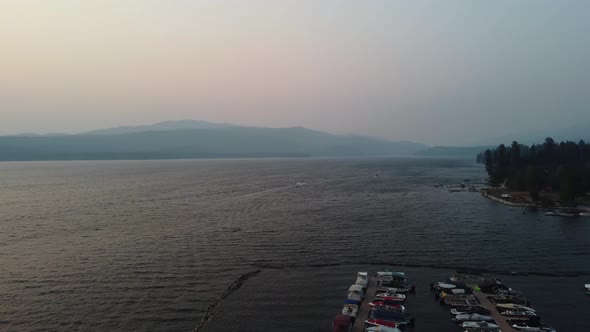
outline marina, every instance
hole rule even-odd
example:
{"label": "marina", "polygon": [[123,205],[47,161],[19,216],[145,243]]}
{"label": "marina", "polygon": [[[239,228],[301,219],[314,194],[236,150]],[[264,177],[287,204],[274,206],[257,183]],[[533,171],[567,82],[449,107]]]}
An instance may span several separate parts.
{"label": "marina", "polygon": [[[451,316],[450,320],[457,324],[457,331],[470,332],[517,332],[521,331],[538,332],[556,332],[556,330],[542,322],[541,318],[522,293],[507,286],[499,279],[487,277],[477,274],[458,272],[442,281],[430,284],[430,288],[440,305],[449,309]],[[333,332],[395,332],[408,330],[412,331],[416,319],[421,319],[408,313],[405,304],[406,296],[415,292],[415,286],[409,286],[404,272],[394,272],[384,271],[369,277],[366,272],[359,272],[356,283],[349,288],[349,293],[342,311],[333,322]],[[588,289],[589,284],[583,286]],[[358,294],[359,289],[363,295]]]}

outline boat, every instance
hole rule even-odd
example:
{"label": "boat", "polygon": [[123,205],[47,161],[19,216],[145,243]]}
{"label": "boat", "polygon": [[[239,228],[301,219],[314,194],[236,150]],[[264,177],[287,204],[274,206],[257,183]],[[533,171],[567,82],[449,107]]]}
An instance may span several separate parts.
{"label": "boat", "polygon": [[346,303],[348,300],[345,303],[343,308],[342,311],[342,315],[346,315],[355,318],[358,316],[359,309],[359,305],[355,303]]}
{"label": "boat", "polygon": [[465,329],[485,329],[491,331],[499,331],[499,326],[493,323],[484,321],[466,321],[462,323],[461,322],[460,326]]}
{"label": "boat", "polygon": [[386,321],[391,322],[395,322],[396,326],[403,325],[408,325],[413,323],[413,321],[407,313],[398,309],[398,308],[386,306],[374,306],[369,315],[369,319],[376,320]]}
{"label": "boat", "polygon": [[465,328],[463,332],[501,332],[501,330],[491,328],[479,327],[477,328]]}
{"label": "boat", "polygon": [[366,289],[368,286],[369,280],[369,276],[367,272],[358,272],[357,277],[355,284],[363,286]]}
{"label": "boat", "polygon": [[332,331],[335,332],[349,332],[352,330],[353,324],[353,318],[349,316],[345,315],[337,315],[332,324]]}
{"label": "boat", "polygon": [[356,301],[356,304],[361,304],[364,297],[364,288],[360,285],[355,285],[357,284],[350,286],[348,293],[348,295],[347,300],[354,301]]}
{"label": "boat", "polygon": [[456,307],[456,308],[451,309],[451,314],[455,315],[464,314],[469,314],[476,313],[484,315],[488,315],[492,313],[490,310],[482,306],[477,305],[477,306]]}
{"label": "boat", "polygon": [[390,327],[381,325],[376,325],[378,326],[370,326],[366,328],[365,327],[365,332],[401,332],[400,330],[394,327]]}
{"label": "boat", "polygon": [[414,288],[413,286],[409,285],[404,272],[380,271],[382,272],[377,272],[378,284],[379,288],[395,288],[397,293],[413,292]]}
{"label": "boat", "polygon": [[506,316],[511,316],[528,317],[532,317],[537,316],[536,312],[532,311],[512,310],[508,310],[500,312],[501,315]]}
{"label": "boat", "polygon": [[453,320],[462,322],[465,321],[493,321],[492,317],[475,313],[473,314],[462,314],[456,315],[455,319]]}
{"label": "boat", "polygon": [[404,294],[394,293],[396,292],[391,292],[387,291],[389,292],[378,293],[377,292],[376,297],[381,299],[393,301],[403,302],[406,300],[406,296]]}
{"label": "boat", "polygon": [[587,291],[587,294],[590,295],[590,284],[585,284],[585,287]]}
{"label": "boat", "polygon": [[366,324],[376,326],[383,326],[387,327],[396,328],[397,326],[395,322],[391,321],[384,320],[380,319],[374,319],[370,318],[372,319],[367,319],[365,322]]}
{"label": "boat", "polygon": [[457,287],[455,284],[446,283],[442,282],[438,282],[437,286],[438,286],[439,289],[444,290],[453,289]]}
{"label": "boat", "polygon": [[528,304],[528,300],[522,296],[520,295],[491,295],[493,296],[488,296],[488,299],[492,300],[494,303],[499,304],[516,304],[523,305],[523,306]]}
{"label": "boat", "polygon": [[536,312],[536,310],[532,308],[523,305],[511,303],[499,303],[495,306],[500,310],[498,311],[507,310],[518,310],[523,311]]}
{"label": "boat", "polygon": [[524,322],[516,322],[511,326],[515,329],[520,331],[533,332],[556,332],[556,330],[550,327],[546,327],[536,323],[530,322],[526,322],[522,321]]}
{"label": "boat", "polygon": [[381,298],[377,298],[375,299],[368,304],[371,306],[379,306],[377,305],[386,306],[397,307],[401,310],[405,310],[405,307],[399,303],[401,303],[401,302],[397,300],[385,300]]}
{"label": "boat", "polygon": [[545,216],[558,216],[558,215],[557,213],[553,211],[548,211],[550,212],[547,212],[546,211]]}
{"label": "boat", "polygon": [[370,318],[379,319],[398,322],[407,320],[408,316],[406,312],[401,310],[397,307],[383,306],[374,306],[369,316]]}

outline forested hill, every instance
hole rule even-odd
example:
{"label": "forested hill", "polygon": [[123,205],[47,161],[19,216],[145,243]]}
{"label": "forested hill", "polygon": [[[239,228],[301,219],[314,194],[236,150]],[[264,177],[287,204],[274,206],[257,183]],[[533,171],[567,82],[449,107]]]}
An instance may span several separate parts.
{"label": "forested hill", "polygon": [[565,202],[574,200],[576,196],[580,196],[590,191],[590,144],[587,144],[582,140],[577,143],[568,141],[557,143],[551,138],[546,138],[543,144],[527,146],[513,142],[511,146],[500,145],[494,149],[488,149],[477,155],[477,161],[485,164],[486,170],[489,176],[490,184],[495,185],[500,185],[504,184],[511,189],[530,192],[533,198],[538,197],[538,191],[559,190],[561,200]]}
{"label": "forested hill", "polygon": [[492,147],[490,146],[474,146],[466,147],[444,146],[437,146],[422,150],[414,154],[418,156],[441,157],[468,157],[472,158],[476,154],[487,149]]}

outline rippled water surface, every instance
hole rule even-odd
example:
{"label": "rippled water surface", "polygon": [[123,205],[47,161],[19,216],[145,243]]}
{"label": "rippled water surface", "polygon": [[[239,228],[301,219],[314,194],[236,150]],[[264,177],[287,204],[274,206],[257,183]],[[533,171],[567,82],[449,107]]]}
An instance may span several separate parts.
{"label": "rippled water surface", "polygon": [[[433,184],[455,184],[467,179],[483,182],[484,169],[467,159],[288,159],[280,160],[223,160],[0,163],[0,330],[15,331],[49,330],[64,331],[192,331],[209,305],[241,274],[258,269],[262,272],[220,303],[207,331],[327,331],[357,270],[375,271],[386,265],[407,271],[419,292],[407,302],[417,317],[416,331],[459,331],[450,321],[450,313],[436,304],[427,289],[428,282],[440,279],[457,267],[490,271],[525,292],[547,322],[562,331],[590,331],[585,315],[590,311],[590,298],[583,291],[583,283],[590,283],[590,218],[546,218],[543,213],[499,205],[471,192],[451,193]],[[524,277],[504,275],[513,271],[530,274]]]}

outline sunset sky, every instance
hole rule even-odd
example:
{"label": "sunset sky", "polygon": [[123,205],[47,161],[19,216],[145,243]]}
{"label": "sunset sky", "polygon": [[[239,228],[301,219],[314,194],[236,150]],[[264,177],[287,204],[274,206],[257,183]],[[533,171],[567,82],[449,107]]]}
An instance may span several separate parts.
{"label": "sunset sky", "polygon": [[272,127],[301,126],[337,133],[352,133],[434,144],[455,144],[503,135],[530,128],[565,127],[590,121],[590,1],[539,0],[519,1],[416,1],[272,0],[264,1],[112,0],[4,0],[0,4],[0,134],[62,132],[71,133],[122,125],[145,124],[168,120],[193,119]]}

